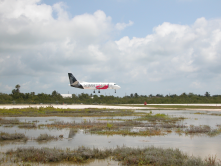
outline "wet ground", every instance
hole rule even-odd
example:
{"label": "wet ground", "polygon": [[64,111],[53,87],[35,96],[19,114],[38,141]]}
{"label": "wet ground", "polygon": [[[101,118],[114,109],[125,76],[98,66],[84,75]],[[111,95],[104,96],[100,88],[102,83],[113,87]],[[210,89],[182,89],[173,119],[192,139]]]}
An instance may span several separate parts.
{"label": "wet ground", "polygon": [[[39,129],[40,128],[32,129],[25,129],[19,128],[15,125],[12,127],[7,127],[4,124],[0,126],[0,132],[13,133],[23,133],[30,139],[26,142],[0,142],[0,152],[5,152],[10,149],[15,149],[18,147],[27,147],[31,146],[38,147],[46,147],[69,148],[73,149],[80,146],[91,147],[91,148],[95,147],[101,149],[110,148],[114,148],[118,146],[138,147],[151,146],[167,148],[177,148],[189,155],[199,156],[203,158],[208,157],[208,155],[212,155],[218,157],[216,158],[221,159],[221,143],[220,145],[221,136],[220,134],[216,136],[212,137],[205,135],[186,135],[184,134],[180,135],[174,132],[172,132],[164,136],[130,136],[112,135],[114,136],[99,135],[87,133],[86,134],[84,130],[80,129],[76,132],[76,130],[66,128],[64,129],[50,129],[45,128]],[[187,118],[178,123],[189,126],[190,125],[208,125],[213,128],[217,128],[217,125],[221,125],[221,117],[218,112],[214,112],[217,115],[209,115],[213,112],[209,111],[174,110],[173,110],[153,110],[152,112],[153,114],[162,113],[177,117],[183,116],[183,117]],[[37,124],[49,124],[57,121],[72,122],[79,123],[86,120],[99,121],[98,119],[106,119],[111,117],[43,117],[16,117],[19,121],[24,122],[33,122]],[[37,137],[41,134],[45,134],[46,133],[57,137],[62,134],[64,137],[55,141],[45,142],[39,143],[33,139]],[[127,116],[129,117],[112,117],[113,121],[118,118],[123,119],[133,119],[137,117]],[[117,162],[113,162],[109,161],[109,165],[117,165]],[[108,165],[108,160],[104,160],[102,164]],[[15,119],[12,117],[6,117],[3,119]],[[138,112],[150,112],[149,110],[147,111],[143,110]],[[94,164],[92,161],[91,165]]]}

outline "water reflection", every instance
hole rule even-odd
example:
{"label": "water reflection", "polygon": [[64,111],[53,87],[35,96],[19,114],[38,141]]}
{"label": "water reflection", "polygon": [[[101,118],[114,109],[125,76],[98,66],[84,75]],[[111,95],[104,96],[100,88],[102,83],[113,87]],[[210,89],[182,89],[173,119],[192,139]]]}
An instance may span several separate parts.
{"label": "water reflection", "polygon": [[72,138],[76,135],[77,131],[76,129],[70,129],[69,133],[68,138]]}
{"label": "water reflection", "polygon": [[[0,128],[0,132],[15,133],[24,133],[29,139],[26,143],[22,142],[6,143],[8,144],[1,143],[0,151],[4,152],[11,148],[15,149],[18,147],[27,147],[31,146],[38,147],[46,147],[69,148],[73,149],[80,146],[91,147],[91,148],[96,147],[101,149],[108,148],[113,148],[117,146],[141,147],[153,145],[157,147],[170,148],[178,148],[184,152],[190,155],[199,156],[204,158],[210,155],[216,155],[218,159],[221,159],[221,146],[220,142],[221,138],[221,135],[210,137],[205,135],[201,136],[196,136],[192,137],[188,135],[183,134],[179,135],[172,132],[172,133],[165,136],[154,136],[150,137],[140,136],[132,137],[134,136],[125,136],[115,135],[111,136],[101,135],[93,135],[89,133],[85,133],[84,130],[67,129],[59,129],[61,130],[44,128],[40,129],[28,129],[18,128],[16,125],[12,127],[6,127],[5,128],[3,124]],[[174,116],[182,116],[187,118],[181,123],[188,126],[191,125],[208,125],[215,129],[217,124],[221,124],[221,116],[217,116],[200,114],[193,114],[196,112],[204,112],[206,111],[176,110],[152,110],[153,114],[162,113]],[[48,124],[52,123],[56,121],[73,122],[79,123],[85,120],[98,121],[101,117],[17,117],[18,120],[25,122],[31,122],[35,121],[37,125],[42,124]],[[58,137],[59,135],[63,135],[63,138],[56,141],[51,141],[44,144],[39,144],[33,139],[38,137],[40,134],[44,134],[46,133]],[[113,119],[121,118],[122,119],[131,119],[136,117],[114,117]],[[138,130],[140,128],[134,128],[134,130]],[[109,117],[102,117],[104,119]],[[148,110],[143,112],[149,112]],[[10,117],[9,119],[14,117]]]}

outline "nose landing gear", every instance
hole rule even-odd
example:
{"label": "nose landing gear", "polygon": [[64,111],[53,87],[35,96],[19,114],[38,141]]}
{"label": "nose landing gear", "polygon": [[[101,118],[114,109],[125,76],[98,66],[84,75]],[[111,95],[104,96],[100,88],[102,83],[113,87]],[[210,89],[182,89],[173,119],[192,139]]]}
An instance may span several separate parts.
{"label": "nose landing gear", "polygon": [[116,94],[116,90],[115,88],[115,92]]}

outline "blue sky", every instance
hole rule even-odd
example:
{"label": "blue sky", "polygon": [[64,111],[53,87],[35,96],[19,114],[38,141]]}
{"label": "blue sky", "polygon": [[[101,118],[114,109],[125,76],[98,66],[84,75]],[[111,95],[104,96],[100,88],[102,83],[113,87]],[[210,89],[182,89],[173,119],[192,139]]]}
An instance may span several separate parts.
{"label": "blue sky", "polygon": [[115,94],[112,90],[102,91],[102,94],[125,96],[125,94],[136,93],[144,95],[169,94],[193,93],[202,95],[207,91],[213,94],[221,94],[221,89],[219,85],[221,80],[221,67],[219,63],[221,59],[221,14],[220,9],[221,1],[215,0],[210,1],[202,0],[161,0],[153,1],[129,0],[114,0],[110,1],[102,0],[61,1],[53,0],[2,0],[0,6],[0,92],[10,93],[16,84],[21,84],[21,92],[51,93],[54,89],[61,93],[90,93],[92,91],[69,88],[67,73],[72,72],[80,81],[95,82],[114,82],[123,87]]}
{"label": "blue sky", "polygon": [[[71,16],[80,15],[84,13],[93,13],[98,10],[101,10],[105,12],[107,16],[111,16],[113,23],[123,22],[127,22],[130,20],[134,22],[133,26],[129,27],[119,34],[115,39],[118,39],[124,36],[135,37],[143,37],[153,32],[153,27],[160,25],[164,22],[168,22],[176,24],[190,25],[194,23],[197,18],[204,17],[207,19],[211,19],[220,18],[221,14],[220,9],[221,1],[217,0],[207,1],[209,0],[167,0],[169,1],[161,0],[152,1],[150,0],[113,0],[109,1],[105,0],[83,0],[79,1],[73,0],[71,1],[62,1],[66,5],[66,9]],[[42,2],[52,5],[57,2],[62,2],[55,0],[43,0]]]}

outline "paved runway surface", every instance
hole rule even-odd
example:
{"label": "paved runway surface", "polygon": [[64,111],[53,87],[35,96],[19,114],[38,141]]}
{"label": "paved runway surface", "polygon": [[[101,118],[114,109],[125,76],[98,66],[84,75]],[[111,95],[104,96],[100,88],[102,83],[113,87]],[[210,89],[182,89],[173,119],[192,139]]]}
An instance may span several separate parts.
{"label": "paved runway surface", "polygon": [[41,107],[45,107],[52,106],[55,108],[60,108],[65,109],[69,108],[73,109],[77,109],[94,108],[99,108],[116,109],[153,109],[149,107],[136,107],[130,106],[132,107],[128,106],[116,106],[100,105],[72,105],[47,105],[43,104],[41,105],[0,105],[0,109],[5,108],[5,109],[20,108],[37,107],[37,108]]}
{"label": "paved runway surface", "polygon": [[[35,108],[44,107],[52,106],[55,108],[59,108],[66,109],[68,108],[73,109],[77,109],[94,108],[98,108],[115,109],[133,109],[137,110],[142,109],[153,109],[162,110],[167,108],[157,108],[151,107],[153,105],[175,105],[192,106],[221,106],[221,104],[147,104],[147,106],[145,107],[137,107],[132,105],[144,105],[142,104],[130,104],[131,106],[128,105],[128,104],[124,106],[120,105],[119,106],[101,105],[86,105],[82,104],[78,105],[65,105],[67,104],[62,105],[58,105],[54,104],[55,105],[45,104],[36,104],[30,105],[26,104],[28,105],[0,105],[0,109],[4,109],[20,108],[37,107]],[[189,109],[185,108],[182,110],[193,110],[216,111],[221,111],[221,109],[198,109],[200,108],[194,109]],[[168,108],[172,110],[174,108]]]}

